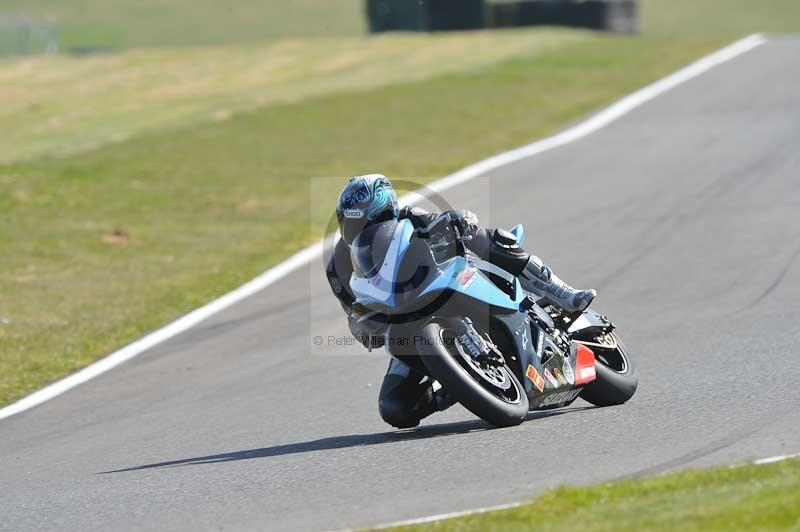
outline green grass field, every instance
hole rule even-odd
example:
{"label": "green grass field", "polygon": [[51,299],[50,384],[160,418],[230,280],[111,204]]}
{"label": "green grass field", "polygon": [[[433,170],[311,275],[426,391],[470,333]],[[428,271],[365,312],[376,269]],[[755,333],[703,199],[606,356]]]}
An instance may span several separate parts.
{"label": "green grass field", "polygon": [[664,531],[759,531],[800,531],[800,459],[761,466],[724,467],[707,470],[690,471],[664,476],[601,484],[586,488],[560,488],[549,491],[529,503],[517,508],[414,526],[391,528],[399,532],[432,531],[439,532],[500,531],[504,532],[527,531]]}
{"label": "green grass field", "polygon": [[[699,30],[694,4],[681,0],[682,19],[673,12],[670,24],[685,30],[679,37],[662,30],[642,36],[610,36],[578,31],[534,29],[427,36],[293,38],[261,43],[141,50],[83,58],[45,57],[0,60],[0,311],[0,404],[7,403],[94,360],[240,284],[321,235],[339,181],[315,190],[314,211],[309,212],[310,176],[343,176],[377,170],[396,176],[433,179],[490,154],[534,140],[752,30],[769,28],[717,22],[709,35]],[[67,20],[82,12],[80,20],[104,35],[102,13],[112,9],[134,39],[119,46],[194,43],[162,41],[141,32],[156,5],[165,21],[186,2],[171,0],[155,3],[27,0],[24,7],[57,10]],[[782,1],[776,14],[768,4],[753,19],[779,27],[800,26],[799,10]],[[282,15],[288,29],[302,6],[308,9],[317,1],[293,2]],[[191,16],[225,18],[211,2],[200,2]],[[646,22],[668,3],[645,0]],[[334,16],[309,22],[307,28],[338,25]],[[247,30],[235,37],[247,42]]]}
{"label": "green grass field", "polygon": [[777,33],[795,33],[800,31],[800,2],[792,0],[640,0],[642,19],[642,30],[647,34],[655,34],[678,37],[697,34],[716,35],[748,34],[754,32]]}
{"label": "green grass field", "polygon": [[80,58],[64,55],[35,57],[25,60],[0,60],[0,97],[4,103],[0,115],[0,130],[6,133],[0,141],[0,164],[43,155],[61,155],[94,149],[146,133],[172,131],[220,122],[238,113],[270,105],[300,101],[344,90],[365,91],[388,85],[418,81],[451,73],[471,71],[519,56],[533,56],[566,44],[587,39],[588,35],[567,31],[525,31],[454,33],[427,36],[416,34],[386,35],[370,39],[363,37],[288,39],[271,43],[193,48],[143,49]]}
{"label": "green grass field", "polygon": [[0,13],[21,14],[55,22],[59,32],[60,46],[65,50],[80,48],[117,49],[121,48],[210,45],[259,42],[289,37],[361,35],[366,28],[361,0],[106,0],[4,0],[0,5]]}

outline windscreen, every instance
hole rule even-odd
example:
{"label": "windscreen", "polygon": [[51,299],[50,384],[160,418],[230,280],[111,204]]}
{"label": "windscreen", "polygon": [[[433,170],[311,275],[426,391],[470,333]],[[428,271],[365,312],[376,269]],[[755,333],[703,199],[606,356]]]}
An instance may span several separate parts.
{"label": "windscreen", "polygon": [[354,240],[351,246],[351,258],[355,275],[366,278],[374,277],[378,272],[385,261],[386,255],[398,224],[394,219],[370,226],[362,230]]}

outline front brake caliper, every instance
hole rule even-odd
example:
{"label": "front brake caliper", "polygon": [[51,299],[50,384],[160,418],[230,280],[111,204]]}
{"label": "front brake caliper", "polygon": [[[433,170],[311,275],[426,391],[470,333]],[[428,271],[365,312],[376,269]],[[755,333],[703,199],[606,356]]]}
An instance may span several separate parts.
{"label": "front brake caliper", "polygon": [[503,362],[502,357],[497,350],[484,339],[475,328],[471,320],[465,317],[463,323],[463,327],[458,336],[459,341],[469,355],[477,362],[481,365],[502,366]]}
{"label": "front brake caliper", "polygon": [[458,337],[459,340],[463,346],[472,357],[476,359],[485,354],[488,350],[486,343],[475,329],[470,319],[465,317],[464,322],[464,326]]}

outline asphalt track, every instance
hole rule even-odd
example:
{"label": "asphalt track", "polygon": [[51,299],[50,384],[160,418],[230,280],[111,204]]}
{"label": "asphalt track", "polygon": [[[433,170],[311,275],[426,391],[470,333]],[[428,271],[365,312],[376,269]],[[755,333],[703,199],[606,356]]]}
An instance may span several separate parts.
{"label": "asphalt track", "polygon": [[521,500],[555,484],[579,484],[800,451],[800,320],[800,60],[800,39],[772,38],[768,43],[673,90],[586,139],[508,166],[446,193],[451,204],[476,210],[486,224],[504,226],[525,222],[529,232],[527,246],[546,258],[565,279],[599,289],[596,307],[614,318],[641,367],[640,391],[626,406],[598,409],[581,402],[550,415],[536,414],[518,428],[492,430],[459,406],[431,417],[416,431],[391,431],[377,416],[376,395],[388,359],[345,347],[314,346],[312,336],[346,336],[341,311],[324,286],[318,262],[124,365],[41,406],[0,422],[0,530],[220,529],[327,529],[365,525]]}

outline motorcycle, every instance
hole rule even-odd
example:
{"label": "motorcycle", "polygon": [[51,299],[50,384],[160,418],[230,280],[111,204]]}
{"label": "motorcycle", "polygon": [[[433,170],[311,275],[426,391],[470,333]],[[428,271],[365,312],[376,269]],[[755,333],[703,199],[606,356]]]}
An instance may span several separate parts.
{"label": "motorcycle", "polygon": [[[631,399],[638,387],[638,370],[609,318],[590,309],[572,314],[546,300],[524,290],[516,276],[476,256],[465,246],[470,237],[464,237],[446,213],[433,221],[428,227],[415,229],[409,220],[390,220],[365,228],[350,246],[354,272],[349,283],[355,297],[354,310],[376,331],[380,331],[374,346],[384,346],[394,356],[438,383],[448,395],[479,417],[498,427],[517,425],[525,420],[530,411],[567,407],[579,397],[597,406],[619,405]],[[521,247],[524,242],[524,228],[518,224],[511,231]]]}

